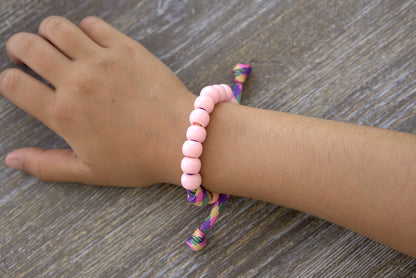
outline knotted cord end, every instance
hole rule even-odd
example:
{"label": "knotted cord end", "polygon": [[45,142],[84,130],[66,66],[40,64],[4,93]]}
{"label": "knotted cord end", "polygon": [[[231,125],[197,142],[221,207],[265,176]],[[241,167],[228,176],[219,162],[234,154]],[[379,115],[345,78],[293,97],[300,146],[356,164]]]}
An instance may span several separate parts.
{"label": "knotted cord end", "polygon": [[205,238],[205,234],[215,223],[225,203],[228,199],[230,195],[224,194],[219,194],[218,200],[215,203],[211,209],[210,213],[205,219],[200,228],[196,229],[192,236],[186,241],[189,247],[194,251],[198,251],[203,249],[207,243]]}
{"label": "knotted cord end", "polygon": [[252,69],[250,65],[246,64],[239,63],[233,68],[232,73],[234,77],[233,94],[233,101],[239,104],[241,103],[241,98],[243,87],[242,83],[244,83],[251,72],[251,68]]}
{"label": "knotted cord end", "polygon": [[232,72],[234,76],[234,82],[239,83],[244,83],[251,72],[251,66],[247,64],[238,63],[233,69]]}
{"label": "knotted cord end", "polygon": [[199,251],[203,249],[205,247],[206,243],[205,235],[198,227],[194,232],[191,237],[186,240],[187,245],[194,251]]}

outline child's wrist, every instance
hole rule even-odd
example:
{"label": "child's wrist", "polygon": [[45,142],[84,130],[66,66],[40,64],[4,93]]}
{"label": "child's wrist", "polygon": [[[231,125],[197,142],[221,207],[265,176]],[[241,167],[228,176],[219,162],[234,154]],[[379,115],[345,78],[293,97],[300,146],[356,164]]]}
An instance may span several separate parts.
{"label": "child's wrist", "polygon": [[[231,181],[230,175],[232,174],[230,165],[234,164],[235,154],[230,153],[229,144],[238,143],[234,140],[235,130],[239,126],[238,117],[240,106],[229,103],[220,103],[215,109],[211,116],[210,124],[207,128],[207,137],[204,143],[204,151],[201,157],[202,166],[201,173],[203,177],[205,188],[213,192],[230,193],[224,185]],[[227,156],[227,160],[223,159]]]}
{"label": "child's wrist", "polygon": [[175,120],[172,121],[172,125],[169,130],[170,134],[165,135],[170,139],[163,148],[165,152],[165,159],[163,167],[163,173],[159,173],[159,178],[161,178],[161,182],[172,184],[180,185],[180,179],[182,172],[181,173],[180,163],[183,156],[181,150],[183,143],[184,139],[184,135],[189,125],[189,114],[196,96],[189,93],[183,99],[172,105],[175,105],[177,113],[176,112]]}

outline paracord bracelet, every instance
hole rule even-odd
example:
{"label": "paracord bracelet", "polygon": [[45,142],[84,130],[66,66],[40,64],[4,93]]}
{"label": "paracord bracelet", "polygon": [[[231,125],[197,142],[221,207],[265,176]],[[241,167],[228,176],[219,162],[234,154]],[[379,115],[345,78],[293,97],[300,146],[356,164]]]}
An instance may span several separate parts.
{"label": "paracord bracelet", "polygon": [[213,111],[215,104],[222,102],[230,102],[241,103],[242,84],[251,72],[251,66],[246,64],[238,64],[233,68],[234,82],[233,90],[227,85],[223,84],[204,87],[201,91],[200,96],[195,99],[194,106],[195,109],[191,112],[189,119],[191,125],[186,132],[187,139],[183,145],[182,150],[184,157],[181,163],[181,168],[183,172],[181,179],[182,186],[187,190],[189,201],[198,206],[203,206],[214,203],[210,213],[205,219],[203,223],[193,234],[186,242],[193,251],[200,251],[206,244],[205,234],[207,230],[213,226],[229,196],[225,194],[211,193],[202,187],[202,178],[199,173],[201,168],[201,162],[199,159],[203,150],[202,144],[205,140],[206,136],[206,132],[205,128],[208,125],[210,118],[209,114]]}

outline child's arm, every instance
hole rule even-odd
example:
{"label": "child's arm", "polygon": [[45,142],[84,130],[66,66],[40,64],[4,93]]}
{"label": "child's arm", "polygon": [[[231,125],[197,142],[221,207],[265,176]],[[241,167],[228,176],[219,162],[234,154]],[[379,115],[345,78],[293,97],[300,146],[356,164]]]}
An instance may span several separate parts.
{"label": "child's arm", "polygon": [[[202,175],[205,186],[210,190],[249,197],[276,203],[310,213],[353,230],[408,254],[416,257],[416,136],[398,132],[278,112],[256,109],[242,106],[222,105],[215,110],[212,122],[207,131],[209,136],[204,144]],[[175,183],[179,182],[179,169]]]}
{"label": "child's arm", "polygon": [[[41,120],[64,138],[73,150],[45,150],[30,148],[16,150],[6,157],[6,165],[26,171],[45,180],[82,182],[91,184],[141,186],[159,182],[180,183],[181,148],[194,98],[172,72],[140,45],[96,18],[88,18],[80,24],[80,29],[68,21],[56,16],[42,22],[39,32],[41,36],[20,33],[12,37],[7,44],[7,50],[12,60],[25,63],[53,85],[54,90],[16,69],[5,70],[0,78],[0,89],[4,95],[23,109]],[[203,183],[209,190],[265,200],[308,212],[354,230],[411,255],[416,256],[416,156],[416,136],[397,132],[305,117],[229,104],[219,104],[213,112],[201,160]]]}

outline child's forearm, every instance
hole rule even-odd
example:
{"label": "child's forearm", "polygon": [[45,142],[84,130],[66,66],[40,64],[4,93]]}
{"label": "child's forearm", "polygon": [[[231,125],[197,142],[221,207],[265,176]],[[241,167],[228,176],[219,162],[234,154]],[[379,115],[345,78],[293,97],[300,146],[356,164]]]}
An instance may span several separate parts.
{"label": "child's forearm", "polygon": [[[225,104],[218,107],[212,116],[202,158],[202,173],[204,186],[213,191],[254,198],[279,204],[310,213],[358,232],[416,257],[416,203],[414,199],[416,195],[416,136],[387,130],[257,109],[233,105]],[[180,168],[176,178],[172,181],[179,184]]]}

